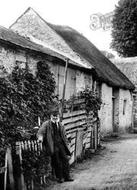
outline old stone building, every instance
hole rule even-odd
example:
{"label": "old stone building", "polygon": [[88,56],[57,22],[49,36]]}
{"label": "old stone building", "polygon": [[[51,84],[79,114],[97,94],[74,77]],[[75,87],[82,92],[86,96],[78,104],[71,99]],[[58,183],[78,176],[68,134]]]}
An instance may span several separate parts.
{"label": "old stone building", "polygon": [[1,77],[2,75],[2,67],[4,66],[8,72],[11,72],[14,66],[17,65],[21,67],[28,67],[31,72],[35,75],[37,68],[37,63],[38,65],[40,60],[49,65],[55,77],[56,83],[56,92],[61,99],[62,97],[63,84],[66,59],[69,59],[65,98],[67,99],[74,94],[88,86],[94,90],[97,90],[102,100],[102,105],[99,113],[101,129],[102,134],[105,135],[113,132],[124,131],[132,126],[132,90],[134,89],[134,85],[129,81],[127,77],[123,74],[90,42],[82,35],[73,29],[69,27],[55,26],[48,23],[41,18],[33,9],[29,8],[12,26],[11,29],[0,27],[0,59]]}
{"label": "old stone building", "polygon": [[112,59],[112,61],[132,82],[134,84],[135,88],[133,92],[133,126],[134,124],[133,129],[134,127],[136,131],[137,125],[137,57],[130,57],[128,58],[118,58]]}
{"label": "old stone building", "polygon": [[[94,88],[92,89],[97,89],[100,94],[103,103],[101,109],[99,113],[100,117],[100,121],[102,134],[105,134],[113,132],[124,131],[132,126],[132,91],[134,88],[134,86],[124,74],[118,69],[104,56],[101,53],[97,48],[82,35],[75,30],[69,27],[65,26],[58,26],[51,24],[47,22],[37,13],[31,8],[28,8],[11,26],[10,28],[14,31],[36,43],[41,45],[46,48],[49,48],[67,57],[85,67],[92,66],[95,70],[90,78],[81,74],[76,73],[71,71],[72,76],[70,86],[76,87],[73,93],[74,93],[83,88],[83,82],[87,77],[86,83]],[[71,94],[70,92],[67,93]]]}
{"label": "old stone building", "polygon": [[[31,73],[32,72],[35,75],[37,71],[37,65],[41,61],[50,66],[51,70],[54,74],[56,82],[56,93],[60,95],[60,99],[62,97],[62,93],[64,76],[64,70],[66,62],[66,57],[48,48],[42,47],[42,46],[31,41],[17,34],[11,30],[3,27],[0,27],[0,73],[2,77],[3,75],[3,66],[9,74],[10,73],[11,73],[13,69],[16,65],[23,68],[27,67]],[[66,93],[66,99],[72,95],[78,90],[84,88],[86,84],[88,86],[92,85],[92,73],[93,68],[92,66],[88,66],[88,67],[80,64],[69,59],[68,72],[67,78]],[[80,83],[81,80],[81,85]]]}

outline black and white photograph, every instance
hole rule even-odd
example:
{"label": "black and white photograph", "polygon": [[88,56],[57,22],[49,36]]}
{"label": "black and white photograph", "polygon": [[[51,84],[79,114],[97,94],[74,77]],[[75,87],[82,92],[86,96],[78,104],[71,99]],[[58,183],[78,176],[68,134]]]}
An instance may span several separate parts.
{"label": "black and white photograph", "polygon": [[137,0],[3,0],[0,6],[0,190],[137,190]]}

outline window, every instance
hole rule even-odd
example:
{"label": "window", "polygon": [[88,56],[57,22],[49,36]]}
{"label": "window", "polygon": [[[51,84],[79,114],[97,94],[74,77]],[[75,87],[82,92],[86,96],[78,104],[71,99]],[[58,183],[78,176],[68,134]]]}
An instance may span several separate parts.
{"label": "window", "polygon": [[126,108],[127,100],[124,100],[123,105],[123,115],[125,115]]}
{"label": "window", "polygon": [[16,64],[15,62],[16,66],[18,66],[20,68],[26,69],[27,67],[27,62],[23,62],[23,61],[16,60]]}

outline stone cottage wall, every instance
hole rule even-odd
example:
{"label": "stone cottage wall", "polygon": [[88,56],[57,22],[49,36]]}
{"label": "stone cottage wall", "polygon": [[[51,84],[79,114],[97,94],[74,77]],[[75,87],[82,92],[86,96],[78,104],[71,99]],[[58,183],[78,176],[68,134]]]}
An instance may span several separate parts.
{"label": "stone cottage wall", "polygon": [[84,58],[79,55],[69,47],[69,45],[64,41],[62,37],[61,37],[45,22],[33,9],[29,8],[22,16],[18,18],[16,22],[11,26],[11,29],[16,32],[23,36],[30,38],[30,40],[34,41],[34,42],[50,48],[62,54],[74,61],[89,66],[89,64]]}
{"label": "stone cottage wall", "polygon": [[126,90],[120,89],[119,98],[119,131],[124,131],[128,130],[131,127],[132,123],[132,119],[133,115],[132,114],[132,105],[133,103],[131,94],[129,90]]}
{"label": "stone cottage wall", "polygon": [[101,129],[101,133],[103,136],[108,134],[112,132],[113,131],[112,124],[112,87],[110,87],[107,85],[103,83],[102,86],[101,92],[102,91],[101,97],[102,101],[101,110],[99,111],[100,125]]}
{"label": "stone cottage wall", "polygon": [[115,59],[117,58],[110,60],[124,73],[135,86],[135,89],[133,93],[134,98],[133,111],[133,124],[136,129],[137,125],[137,57],[131,57],[127,58],[121,58]]}
{"label": "stone cottage wall", "polygon": [[[62,97],[63,88],[64,78],[65,67],[57,63],[59,62],[53,63],[47,59],[46,55],[44,56],[40,56],[33,53],[33,54],[21,49],[15,50],[11,49],[5,45],[1,45],[0,48],[0,76],[4,75],[2,70],[4,65],[7,72],[9,73],[13,72],[12,71],[16,64],[17,65],[22,68],[25,68],[26,66],[27,65],[30,72],[35,76],[37,69],[37,63],[40,61],[45,61],[50,67],[51,71],[54,75],[54,76],[56,83],[56,94],[60,94],[59,95],[60,100]],[[84,86],[92,86],[92,76],[89,75],[81,71],[74,69],[68,68],[67,78],[66,91],[65,95],[65,99],[69,99],[70,95],[71,96],[80,90],[82,90],[86,87]]]}
{"label": "stone cottage wall", "polygon": [[3,66],[9,74],[10,72],[11,74],[11,70],[12,71],[15,64],[15,56],[13,51],[11,50],[9,50],[1,46],[0,47],[0,75],[3,76]]}
{"label": "stone cottage wall", "polygon": [[[132,96],[129,90],[120,89],[116,91],[110,87],[105,84],[102,84],[102,92],[101,96],[102,102],[101,110],[99,112],[100,124],[101,128],[101,132],[102,136],[105,136],[110,134],[114,132],[119,132],[117,133],[126,132],[132,125],[132,121],[133,117],[132,112],[132,106],[133,102],[132,100]],[[115,108],[113,102],[113,101],[115,101]]]}

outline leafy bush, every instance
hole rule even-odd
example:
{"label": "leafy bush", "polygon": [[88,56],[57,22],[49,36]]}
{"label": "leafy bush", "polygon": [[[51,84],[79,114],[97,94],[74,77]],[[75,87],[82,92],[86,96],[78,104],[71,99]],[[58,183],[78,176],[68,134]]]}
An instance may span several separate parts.
{"label": "leafy bush", "polygon": [[66,104],[65,109],[69,109],[70,111],[73,110],[71,111],[81,110],[81,109],[86,111],[87,115],[91,113],[92,112],[94,117],[98,117],[98,110],[100,110],[101,104],[102,103],[100,98],[97,92],[93,92],[90,88],[85,88],[84,90],[79,92],[75,95],[74,95],[67,101],[64,103]]}
{"label": "leafy bush", "polygon": [[[32,137],[34,131],[34,127],[38,125],[38,115],[42,121],[49,118],[50,114],[50,109],[49,109],[54,102],[55,96],[54,92],[55,88],[55,82],[53,76],[48,66],[42,62],[38,62],[38,71],[36,77],[26,69],[22,69],[18,67],[15,67],[11,74],[5,73],[5,77],[0,79],[0,143],[0,167],[4,165],[6,148],[7,146],[11,145],[12,149],[13,164],[15,176],[20,176],[20,165],[18,156],[16,154],[15,142],[17,141],[29,139]],[[42,152],[39,154],[36,152],[27,150],[22,152],[23,171],[26,181],[33,179],[39,179],[43,174],[47,176],[50,171],[49,164],[49,157],[46,156],[44,152]]]}
{"label": "leafy bush", "polygon": [[33,76],[28,70],[19,68],[20,67],[15,67],[11,74],[4,78],[0,78],[0,130],[2,133],[5,140],[9,143],[22,138],[21,133],[20,135],[19,129],[28,130],[32,129],[33,127],[38,125],[38,116],[43,120],[48,118],[50,114],[50,110],[49,108],[53,101],[55,97],[54,93],[55,87],[55,82],[52,74],[49,69],[48,65],[41,62],[38,65],[38,69],[37,76]]}
{"label": "leafy bush", "polygon": [[88,114],[92,111],[94,115],[94,117],[98,117],[98,111],[100,110],[101,104],[102,103],[100,97],[99,98],[98,93],[94,92],[91,90],[89,89],[91,88],[86,88],[86,89],[80,92],[79,95],[80,98],[84,98],[85,100],[85,109],[87,114]]}

